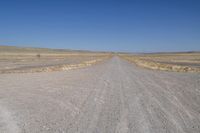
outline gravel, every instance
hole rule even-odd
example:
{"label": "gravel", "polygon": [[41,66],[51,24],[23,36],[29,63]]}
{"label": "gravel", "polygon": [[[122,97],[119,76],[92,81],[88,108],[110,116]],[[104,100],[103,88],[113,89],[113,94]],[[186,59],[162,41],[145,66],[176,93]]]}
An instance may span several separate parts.
{"label": "gravel", "polygon": [[68,71],[53,72],[2,74],[0,76],[0,132],[5,133],[93,133],[179,133],[200,133],[200,74],[190,73],[184,73],[168,72],[148,70],[137,67],[118,57],[114,57],[103,63],[86,68]]}

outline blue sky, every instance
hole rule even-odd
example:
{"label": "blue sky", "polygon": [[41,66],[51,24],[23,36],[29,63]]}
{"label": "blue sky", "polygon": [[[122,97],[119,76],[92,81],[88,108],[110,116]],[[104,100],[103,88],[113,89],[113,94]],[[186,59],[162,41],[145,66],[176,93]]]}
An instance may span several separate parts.
{"label": "blue sky", "polygon": [[5,0],[0,2],[0,44],[5,45],[10,45],[32,47],[39,47],[60,48],[89,50],[118,51],[135,52],[149,52],[172,51],[183,51],[200,50],[200,0],[78,0],[53,0],[55,1],[49,0]]}

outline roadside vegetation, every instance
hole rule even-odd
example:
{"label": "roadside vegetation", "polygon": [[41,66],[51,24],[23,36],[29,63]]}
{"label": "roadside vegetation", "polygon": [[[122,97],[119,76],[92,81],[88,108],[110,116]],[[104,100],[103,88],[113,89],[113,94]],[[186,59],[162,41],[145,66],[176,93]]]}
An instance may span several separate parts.
{"label": "roadside vegetation", "polygon": [[111,53],[96,52],[82,51],[63,50],[36,48],[23,48],[7,46],[0,46],[0,73],[17,73],[38,72],[48,72],[53,71],[68,70],[86,67],[89,66],[99,63],[111,57]]}
{"label": "roadside vegetation", "polygon": [[139,54],[135,55],[131,54],[120,54],[120,57],[138,65],[138,66],[150,69],[159,70],[169,71],[182,72],[200,72],[200,52],[190,52],[186,53],[166,53],[148,54]]}

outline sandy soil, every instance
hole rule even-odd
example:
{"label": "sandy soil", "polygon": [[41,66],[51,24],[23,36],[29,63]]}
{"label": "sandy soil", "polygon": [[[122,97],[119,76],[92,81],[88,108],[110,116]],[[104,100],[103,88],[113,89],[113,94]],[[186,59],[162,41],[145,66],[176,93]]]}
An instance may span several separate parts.
{"label": "sandy soil", "polygon": [[68,71],[38,73],[4,74],[0,74],[0,131],[4,133],[79,133],[167,133],[200,133],[200,75],[195,73],[183,73],[156,71],[139,68],[117,57],[115,57],[100,64],[87,68]]}
{"label": "sandy soil", "polygon": [[121,54],[119,55],[120,57],[129,61],[136,64],[137,65],[144,68],[156,70],[170,71],[179,72],[196,72],[194,73],[200,72],[200,53],[198,52],[190,53],[186,53],[182,52],[184,53],[162,53],[158,54],[154,53],[150,54],[134,54],[136,55],[130,54]]}

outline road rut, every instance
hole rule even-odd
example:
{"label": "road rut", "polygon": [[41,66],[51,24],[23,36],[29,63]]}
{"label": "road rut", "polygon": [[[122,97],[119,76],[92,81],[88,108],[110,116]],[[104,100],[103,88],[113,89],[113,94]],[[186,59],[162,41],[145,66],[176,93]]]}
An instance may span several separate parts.
{"label": "road rut", "polygon": [[[0,74],[0,107],[4,108],[0,112],[0,117],[5,118],[0,120],[0,131],[9,132],[15,132],[11,129],[17,129],[17,132],[28,133],[90,133],[178,133],[200,133],[200,75],[193,73],[182,73],[147,70],[137,67],[118,57],[114,57],[103,63],[86,68],[70,71],[39,73],[5,74]],[[5,110],[9,112],[7,116],[2,115]]]}

